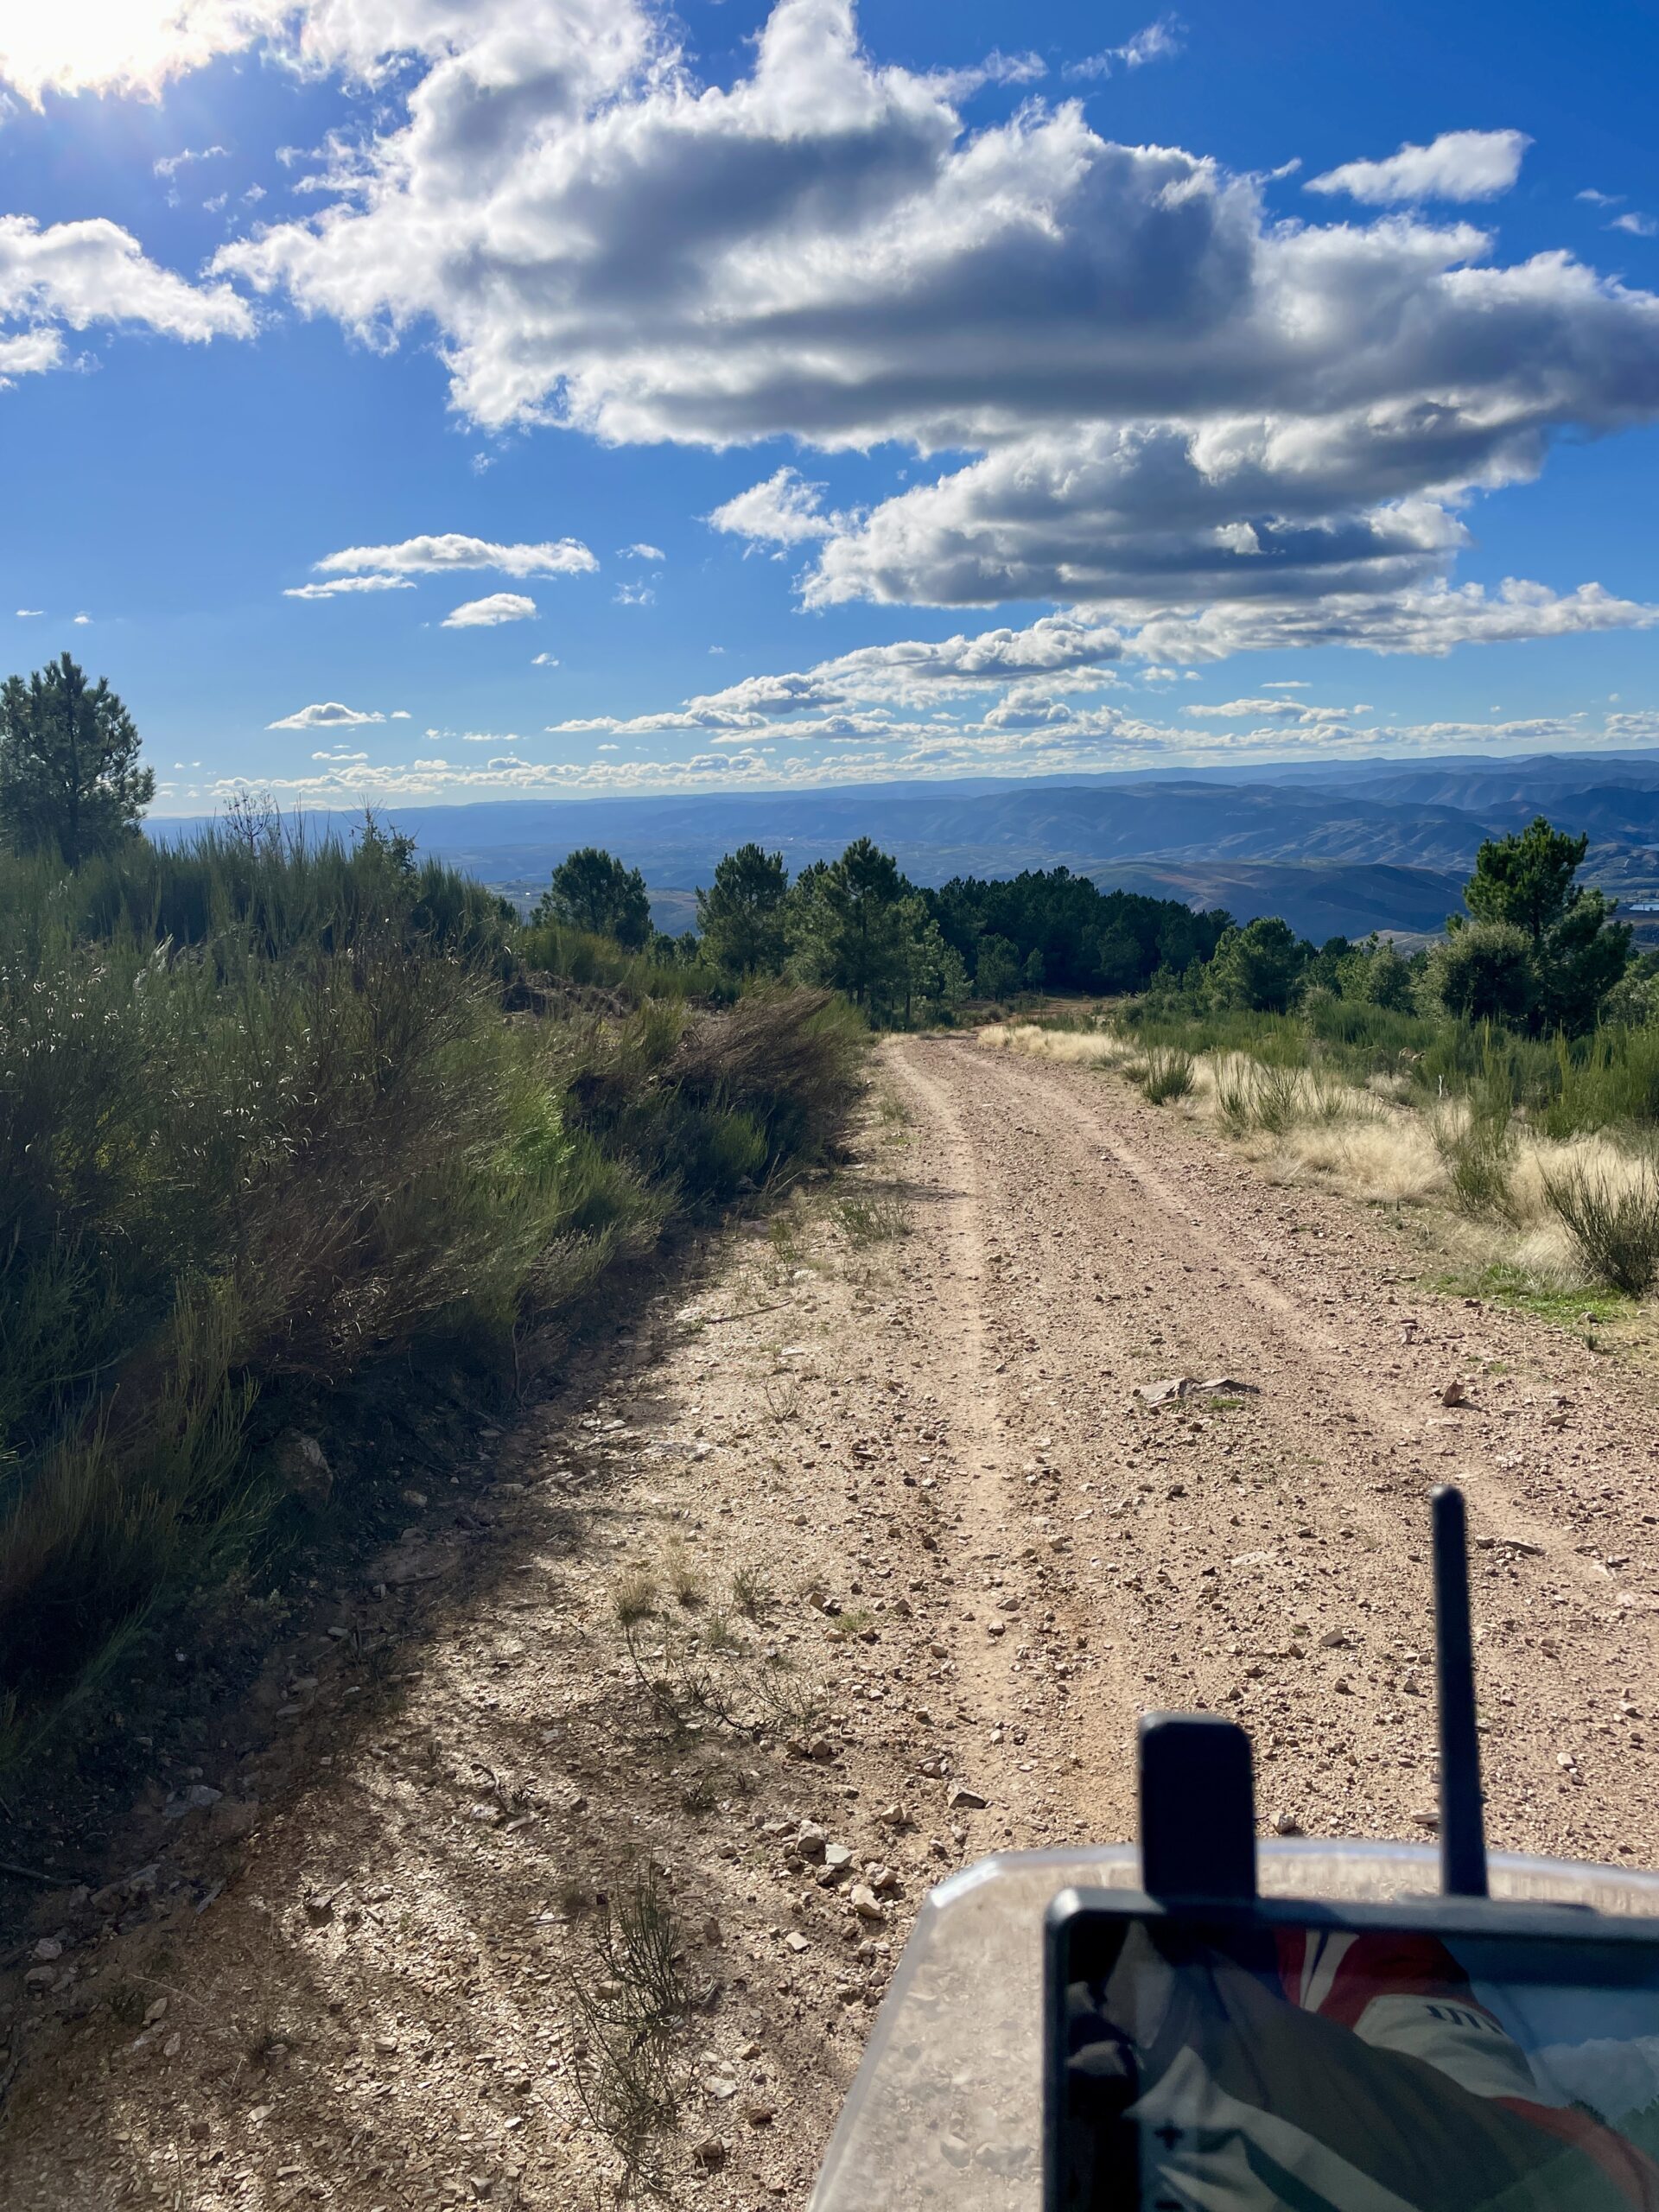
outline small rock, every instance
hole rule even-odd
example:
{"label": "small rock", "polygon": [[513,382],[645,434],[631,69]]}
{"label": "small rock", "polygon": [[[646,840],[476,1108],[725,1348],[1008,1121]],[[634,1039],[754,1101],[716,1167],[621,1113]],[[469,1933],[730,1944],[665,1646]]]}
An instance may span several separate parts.
{"label": "small rock", "polygon": [[850,1900],[854,1910],[860,1918],[870,1921],[881,1921],[885,1919],[885,1911],[873,1889],[867,1884],[857,1884],[851,1889]]}
{"label": "small rock", "polygon": [[1292,1814],[1281,1813],[1274,1820],[1274,1830],[1276,1834],[1281,1837],[1291,1838],[1303,1836],[1306,1832],[1301,1823]]}
{"label": "small rock", "polygon": [[775,2107],[764,2103],[750,2103],[743,2107],[745,2118],[750,2125],[758,2127],[769,2126],[776,2117]]}
{"label": "small rock", "polygon": [[169,2000],[164,1996],[155,1999],[148,2007],[143,2017],[143,2025],[148,2026],[155,2024],[166,2016]]}
{"label": "small rock", "polygon": [[843,1870],[852,1863],[854,1853],[849,1847],[836,1842],[825,1846],[823,1852],[823,1862],[828,1870]]}
{"label": "small rock", "polygon": [[415,1487],[406,1487],[399,1491],[400,1502],[416,1510],[424,1510],[429,1504],[428,1494]]}
{"label": "small rock", "polygon": [[720,2101],[728,2101],[736,2094],[736,2082],[728,2077],[716,2076],[709,2079],[705,2085],[709,2094]]}
{"label": "small rock", "polygon": [[35,1961],[54,1961],[62,1957],[63,1944],[54,1938],[42,1937],[34,1946],[30,1955]]}
{"label": "small rock", "polygon": [[806,1952],[810,1947],[807,1940],[797,1931],[790,1931],[784,1939],[787,1948],[798,1955]]}
{"label": "small rock", "polygon": [[1351,1648],[1353,1640],[1344,1629],[1335,1629],[1322,1635],[1319,1640],[1320,1648],[1325,1649],[1340,1649]]}
{"label": "small rock", "polygon": [[327,1503],[332,1489],[333,1475],[327,1458],[316,1437],[290,1431],[278,1440],[272,1455],[274,1469],[283,1487],[308,1505],[321,1506]]}
{"label": "small rock", "polygon": [[940,2138],[939,2147],[942,2157],[953,2167],[960,2169],[967,2166],[972,2155],[969,2145],[960,2137],[951,2134]]}
{"label": "small rock", "polygon": [[947,1809],[983,1809],[988,1804],[987,1796],[959,1783],[953,1785],[947,1795]]}
{"label": "small rock", "polygon": [[1410,1816],[1413,1823],[1430,1831],[1439,1829],[1440,1817],[1437,1810],[1420,1809],[1413,1812]]}
{"label": "small rock", "polygon": [[709,2137],[694,2145],[692,2154],[694,2160],[707,2171],[717,2171],[723,2167],[727,2154],[725,2145],[718,2138]]}
{"label": "small rock", "polygon": [[803,1821],[795,1838],[796,1847],[804,1858],[817,1859],[824,1857],[828,1843],[827,1833],[823,1827],[810,1821]]}
{"label": "small rock", "polygon": [[169,1798],[162,1808],[162,1816],[170,1821],[180,1820],[194,1813],[207,1811],[219,1802],[223,1792],[199,1782]]}

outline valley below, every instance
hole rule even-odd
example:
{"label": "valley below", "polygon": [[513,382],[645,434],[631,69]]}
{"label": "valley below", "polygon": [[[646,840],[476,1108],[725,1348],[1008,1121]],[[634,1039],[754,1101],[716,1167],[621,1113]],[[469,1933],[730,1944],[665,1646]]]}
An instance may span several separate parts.
{"label": "valley below", "polygon": [[[990,1053],[967,1039],[907,1035],[883,1043],[854,1162],[728,1232],[453,1470],[407,1469],[408,1529],[359,1583],[318,1590],[316,1618],[189,1777],[161,1773],[98,1886],[46,1889],[0,1965],[13,2088],[0,2149],[0,2199],[24,2212],[103,2212],[103,2207],[596,2207],[648,2183],[671,2205],[801,2208],[916,1909],[933,1882],[989,1852],[1133,1836],[1136,1716],[1160,1707],[1222,1712],[1251,1731],[1263,1833],[1430,1839],[1436,1792],[1427,1492],[1456,1480],[1469,1496],[1490,1839],[1495,1848],[1644,1866],[1659,1840],[1659,1401],[1645,1367],[1535,1318],[1425,1288],[1433,1257],[1414,1216],[1264,1179],[1209,1133],[1090,1069]],[[605,1929],[643,1897],[672,1930],[683,2007],[660,2079],[631,2085],[607,2060],[607,2029],[635,2000]]]}

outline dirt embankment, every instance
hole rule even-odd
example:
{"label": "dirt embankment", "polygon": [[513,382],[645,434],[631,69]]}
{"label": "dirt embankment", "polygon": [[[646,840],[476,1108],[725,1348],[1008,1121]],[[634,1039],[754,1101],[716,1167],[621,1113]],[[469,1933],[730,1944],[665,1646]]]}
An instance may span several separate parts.
{"label": "dirt embankment", "polygon": [[[1659,1847],[1659,1761],[1647,1715],[1659,1644],[1659,1421],[1646,1387],[1560,1331],[1416,1290],[1409,1230],[1332,1199],[1264,1185],[1205,1135],[1087,1071],[995,1058],[964,1041],[908,1039],[885,1047],[881,1083],[905,1116],[873,1118],[862,1167],[760,1233],[735,1233],[701,1281],[639,1319],[561,1396],[480,1446],[493,1482],[486,1515],[412,1491],[409,1536],[272,1682],[268,1719],[202,1760],[212,1805],[164,1823],[141,1880],[97,1897],[43,1899],[37,1942],[0,1980],[0,2030],[22,2061],[0,2145],[0,2200],[33,2212],[157,2202],[194,2208],[573,2206],[613,2201],[626,2098],[675,2094],[678,2123],[652,2139],[650,2164],[672,2205],[800,2206],[915,1904],[942,1870],[994,1848],[1131,1832],[1134,1718],[1149,1706],[1200,1706],[1236,1715],[1255,1735],[1263,1822],[1317,1833],[1421,1835],[1434,1796],[1425,1491],[1453,1478],[1470,1492],[1492,1839],[1503,1847],[1651,1864]],[[639,1961],[603,1953],[600,1930],[644,1899],[669,1916],[690,2013],[652,2081],[619,2081],[604,2054],[639,1998]],[[1184,1375],[1248,1385],[1150,1411],[1136,1387]]]}

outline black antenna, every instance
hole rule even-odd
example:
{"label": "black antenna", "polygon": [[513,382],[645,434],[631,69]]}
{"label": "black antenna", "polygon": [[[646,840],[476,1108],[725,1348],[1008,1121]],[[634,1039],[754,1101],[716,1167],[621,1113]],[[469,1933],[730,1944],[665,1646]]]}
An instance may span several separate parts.
{"label": "black antenna", "polygon": [[1141,1718],[1139,1744],[1140,1827],[1143,1889],[1165,1902],[1189,1898],[1252,1900],[1256,1895],[1254,1795],[1251,1746],[1247,1734],[1234,1724],[1211,1715],[1153,1713]]}
{"label": "black antenna", "polygon": [[1449,1896],[1485,1897],[1488,1888],[1468,1579],[1465,1503],[1460,1490],[1448,1485],[1436,1488],[1431,1494],[1440,1746],[1440,1820],[1443,1891]]}

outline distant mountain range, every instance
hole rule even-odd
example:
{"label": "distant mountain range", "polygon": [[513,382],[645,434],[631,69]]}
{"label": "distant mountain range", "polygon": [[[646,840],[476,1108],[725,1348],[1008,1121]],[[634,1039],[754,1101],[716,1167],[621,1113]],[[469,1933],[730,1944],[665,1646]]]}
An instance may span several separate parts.
{"label": "distant mountain range", "polygon": [[[542,888],[553,866],[576,845],[601,843],[644,872],[659,925],[677,930],[690,925],[695,888],[708,882],[719,856],[748,839],[782,851],[791,872],[867,833],[895,855],[914,881],[936,886],[957,874],[1001,876],[1063,864],[1101,884],[1228,908],[1238,918],[1277,912],[1314,939],[1382,929],[1414,935],[1438,931],[1455,908],[1480,842],[1546,813],[1559,827],[1591,835],[1587,877],[1626,900],[1659,900],[1659,753],[1253,764],[1249,767],[1036,779],[900,783],[816,790],[386,809],[386,817],[421,846],[521,899]],[[162,836],[181,825],[154,823]]]}

